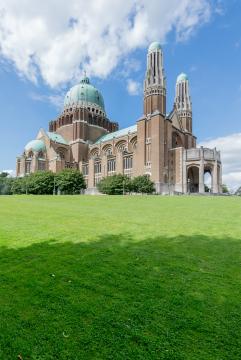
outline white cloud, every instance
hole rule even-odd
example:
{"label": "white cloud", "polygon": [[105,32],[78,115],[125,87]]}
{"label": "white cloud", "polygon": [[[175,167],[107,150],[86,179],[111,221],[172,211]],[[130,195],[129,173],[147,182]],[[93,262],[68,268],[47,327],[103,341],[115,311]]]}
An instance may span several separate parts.
{"label": "white cloud", "polygon": [[0,173],[8,173],[10,177],[15,177],[16,175],[16,171],[14,170],[2,170]]}
{"label": "white cloud", "polygon": [[146,46],[152,41],[158,39],[164,43],[169,31],[174,30],[178,41],[187,39],[197,27],[209,20],[211,11],[210,0],[124,0],[88,0],[41,0],[27,0],[19,2],[19,0],[0,0],[0,55],[14,66],[19,73],[36,83],[40,75],[49,86],[56,87],[79,78],[81,72],[85,69],[89,74],[104,78],[110,74],[120,61],[134,50]]}
{"label": "white cloud", "polygon": [[42,102],[47,102],[53,105],[56,109],[61,110],[63,106],[65,93],[56,94],[46,95],[35,93],[30,93],[29,96],[34,100]]}
{"label": "white cloud", "polygon": [[130,78],[127,82],[127,90],[129,94],[133,96],[141,94],[142,87],[140,83],[135,81],[131,79]]}
{"label": "white cloud", "polygon": [[207,147],[212,148],[216,147],[217,149],[221,151],[221,156],[223,167],[223,183],[227,184],[230,188],[235,189],[241,185],[241,133],[232,134],[227,136],[205,141],[200,144],[198,144]]}

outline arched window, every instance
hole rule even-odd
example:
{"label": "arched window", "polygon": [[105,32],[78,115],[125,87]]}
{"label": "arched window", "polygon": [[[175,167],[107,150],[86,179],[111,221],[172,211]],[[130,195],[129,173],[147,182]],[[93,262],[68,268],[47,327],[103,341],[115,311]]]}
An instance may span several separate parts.
{"label": "arched window", "polygon": [[116,145],[116,147],[118,152],[122,152],[127,151],[127,142],[124,140],[119,141]]}
{"label": "arched window", "polygon": [[93,157],[99,156],[99,148],[95,148],[90,151],[90,156]]}
{"label": "arched window", "polygon": [[41,150],[38,154],[38,158],[44,158],[44,154]]}
{"label": "arched window", "polygon": [[57,153],[58,157],[62,160],[65,160],[65,152],[66,152],[64,148],[59,148],[57,149]]}
{"label": "arched window", "polygon": [[110,144],[108,144],[103,147],[103,151],[106,155],[110,156],[108,155],[112,155],[112,145]]}
{"label": "arched window", "polygon": [[114,158],[110,159],[107,161],[107,170],[109,174],[115,172],[116,168],[116,159]]}

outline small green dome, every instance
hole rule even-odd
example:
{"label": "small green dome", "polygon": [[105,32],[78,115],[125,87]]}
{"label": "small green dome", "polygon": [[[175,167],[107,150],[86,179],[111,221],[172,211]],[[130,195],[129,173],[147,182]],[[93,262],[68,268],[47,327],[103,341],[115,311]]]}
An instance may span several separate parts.
{"label": "small green dome", "polygon": [[87,106],[91,106],[91,104],[96,105],[102,109],[105,113],[105,109],[103,97],[100,91],[90,84],[90,81],[88,77],[84,77],[80,82],[80,83],[72,87],[67,93],[65,97],[64,103],[64,107],[66,108],[72,106],[76,106],[81,105],[85,102]]}
{"label": "small green dome", "polygon": [[158,42],[153,42],[149,47],[148,52],[151,52],[157,50],[161,50],[162,48],[161,49],[161,44]]}
{"label": "small green dome", "polygon": [[177,82],[186,81],[188,80],[188,76],[184,73],[181,73],[177,78]]}
{"label": "small green dome", "polygon": [[27,152],[31,151],[35,152],[46,151],[46,147],[44,142],[41,140],[33,140],[29,142],[25,147],[25,151]]}

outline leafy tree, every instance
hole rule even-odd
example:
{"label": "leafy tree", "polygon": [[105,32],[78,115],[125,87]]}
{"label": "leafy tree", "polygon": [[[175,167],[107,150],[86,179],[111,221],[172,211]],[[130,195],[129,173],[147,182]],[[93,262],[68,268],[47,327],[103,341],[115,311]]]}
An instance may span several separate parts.
{"label": "leafy tree", "polygon": [[0,195],[8,195],[12,194],[11,185],[12,187],[13,178],[10,178],[6,176],[0,176]]}
{"label": "leafy tree", "polygon": [[150,179],[148,175],[140,175],[142,176],[135,177],[132,181],[132,188],[134,192],[139,193],[143,193],[150,194],[154,192],[155,190],[154,184]]}
{"label": "leafy tree", "polygon": [[53,194],[54,188],[54,176],[53,172],[49,171],[39,171],[35,173],[33,173],[25,177],[25,192],[29,194],[42,195],[46,195]]}
{"label": "leafy tree", "polygon": [[222,193],[227,193],[225,194],[229,193],[229,190],[226,184],[223,184],[222,187]]}
{"label": "leafy tree", "polygon": [[6,172],[1,172],[0,174],[0,178],[5,178],[9,176],[10,175]]}
{"label": "leafy tree", "polygon": [[56,177],[56,187],[64,194],[80,194],[81,190],[85,189],[86,187],[85,181],[82,173],[79,172],[79,170],[71,169],[65,169],[57,174]]}
{"label": "leafy tree", "polygon": [[106,177],[101,180],[97,185],[98,190],[102,193],[110,195],[121,195],[127,192],[130,192],[132,188],[132,184],[131,179],[126,176],[121,174],[117,174],[115,175]]}
{"label": "leafy tree", "polygon": [[25,177],[21,178],[17,177],[12,179],[11,188],[11,193],[14,194],[25,194],[26,192],[26,179]]}

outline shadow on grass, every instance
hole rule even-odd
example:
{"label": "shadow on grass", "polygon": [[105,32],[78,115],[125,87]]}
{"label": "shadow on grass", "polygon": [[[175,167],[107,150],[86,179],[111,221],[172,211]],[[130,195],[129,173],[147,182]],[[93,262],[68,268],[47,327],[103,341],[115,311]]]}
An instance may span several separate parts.
{"label": "shadow on grass", "polygon": [[11,249],[1,248],[0,255],[0,359],[17,359],[19,354],[24,359],[173,359],[218,359],[240,359],[241,347],[240,325],[241,319],[240,272],[240,258],[241,242],[234,239],[213,239],[202,236],[167,238],[153,238],[137,243],[128,235],[111,236],[106,235],[90,243],[57,243],[53,241],[33,245],[27,248]]}

